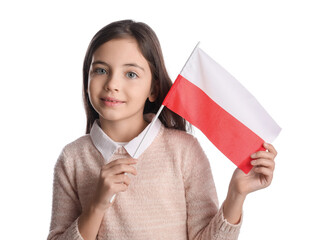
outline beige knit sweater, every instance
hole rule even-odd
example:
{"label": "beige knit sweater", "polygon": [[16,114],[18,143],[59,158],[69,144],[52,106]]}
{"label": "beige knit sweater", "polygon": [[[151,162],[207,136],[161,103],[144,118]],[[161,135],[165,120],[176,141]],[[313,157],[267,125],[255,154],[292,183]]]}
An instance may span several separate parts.
{"label": "beige knit sweater", "polygon": [[[112,206],[106,211],[98,233],[97,239],[101,240],[114,239],[146,240],[157,239],[169,240],[200,239],[208,240],[213,239],[229,240],[237,239],[241,224],[235,225],[229,224],[223,217],[222,206],[219,210],[218,200],[209,162],[196,138],[183,131],[168,129],[161,125],[160,131],[152,143],[139,157],[136,166],[138,176],[128,175],[132,180],[127,191],[118,194]],[[52,214],[50,230],[47,240],[82,240],[77,223],[81,212],[86,209],[96,188],[101,167],[105,164],[103,157],[94,145],[88,133],[64,147],[56,163],[54,171]],[[130,157],[124,148],[120,147],[112,156],[111,160]]]}

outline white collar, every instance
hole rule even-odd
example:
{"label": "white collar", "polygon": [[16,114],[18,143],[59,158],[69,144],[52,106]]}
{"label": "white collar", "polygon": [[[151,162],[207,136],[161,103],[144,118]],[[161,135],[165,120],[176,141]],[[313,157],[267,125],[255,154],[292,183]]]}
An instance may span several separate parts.
{"label": "white collar", "polygon": [[[92,141],[94,145],[102,155],[107,163],[110,158],[118,148],[122,147],[122,146],[113,141],[105,132],[101,129],[99,119],[96,119],[91,129],[90,134]],[[149,147],[155,138],[158,134],[162,125],[161,121],[158,119],[156,119],[155,123],[149,131],[138,150],[135,156],[137,158]],[[150,113],[144,115],[144,119],[149,122],[149,125],[136,137],[123,146],[130,156],[133,157],[137,148],[139,145],[153,118],[156,114]]]}

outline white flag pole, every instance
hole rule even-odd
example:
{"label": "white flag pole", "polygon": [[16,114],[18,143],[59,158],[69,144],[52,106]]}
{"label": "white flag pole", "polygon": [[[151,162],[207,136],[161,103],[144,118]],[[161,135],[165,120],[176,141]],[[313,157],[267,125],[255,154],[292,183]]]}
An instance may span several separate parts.
{"label": "white flag pole", "polygon": [[[161,105],[161,106],[158,111],[156,115],[152,120],[152,121],[149,125],[146,132],[143,137],[138,146],[133,156],[134,159],[136,155],[138,151],[138,150],[140,147],[147,134],[151,128],[154,124],[156,120],[160,114],[163,109],[164,105]],[[109,202],[112,203],[114,201],[116,194],[114,194],[110,200]],[[127,175],[127,173],[124,174]]]}
{"label": "white flag pole", "polygon": [[180,70],[180,74],[181,74],[185,67],[188,62],[195,51],[199,45],[200,44],[200,40],[196,45],[189,57],[185,63],[181,71]]}
{"label": "white flag pole", "polygon": [[137,152],[145,138],[149,131],[151,129],[155,122],[158,117],[163,109],[164,105],[161,105],[161,106],[158,111],[154,118],[153,118],[151,123],[149,125],[147,130],[138,146],[133,156],[134,159],[135,157]]}
{"label": "white flag pole", "polygon": [[[134,159],[135,157],[137,152],[149,131],[154,124],[157,119],[159,116],[164,107],[162,104],[155,116],[152,120],[152,121],[149,125],[147,130],[138,146],[133,156]],[[200,43],[200,41],[199,41],[193,50],[188,59],[180,72],[181,75],[181,73],[185,67],[187,63]],[[116,194],[114,194],[111,198],[109,202],[112,203],[114,201]],[[127,173],[124,174],[127,175]]]}

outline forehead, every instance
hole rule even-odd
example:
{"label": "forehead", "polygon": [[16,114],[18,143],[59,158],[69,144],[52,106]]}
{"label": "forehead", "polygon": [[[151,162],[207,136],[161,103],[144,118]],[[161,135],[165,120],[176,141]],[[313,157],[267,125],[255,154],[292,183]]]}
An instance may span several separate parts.
{"label": "forehead", "polygon": [[93,56],[92,61],[99,60],[107,62],[110,64],[122,64],[130,62],[140,64],[146,66],[149,64],[142,54],[139,48],[137,41],[133,38],[121,38],[119,39],[113,39],[103,44],[94,52]]}

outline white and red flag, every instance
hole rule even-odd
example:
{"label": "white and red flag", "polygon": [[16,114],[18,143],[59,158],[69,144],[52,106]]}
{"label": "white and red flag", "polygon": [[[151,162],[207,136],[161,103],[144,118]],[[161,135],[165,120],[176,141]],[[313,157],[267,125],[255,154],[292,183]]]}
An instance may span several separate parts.
{"label": "white and red flag", "polygon": [[250,92],[243,87],[238,81],[204,52],[201,48],[196,47],[181,72],[178,76],[162,104],[185,119],[193,125],[200,129],[215,146],[228,158],[244,172],[247,173],[252,169],[250,155],[256,151],[265,150],[262,145],[265,141],[271,143],[277,136],[280,133],[281,129]]}
{"label": "white and red flag", "polygon": [[[135,152],[133,157],[135,157],[137,152],[149,131],[165,106],[182,117],[201,130],[218,149],[244,172],[247,173],[252,169],[250,155],[255,152],[261,150],[265,150],[262,145],[265,141],[271,143],[282,130],[252,95],[232,76],[211,58],[202,50],[197,45],[180,73],[168,93],[156,115],[153,119]],[[111,198],[110,203],[114,200],[115,195]]]}

